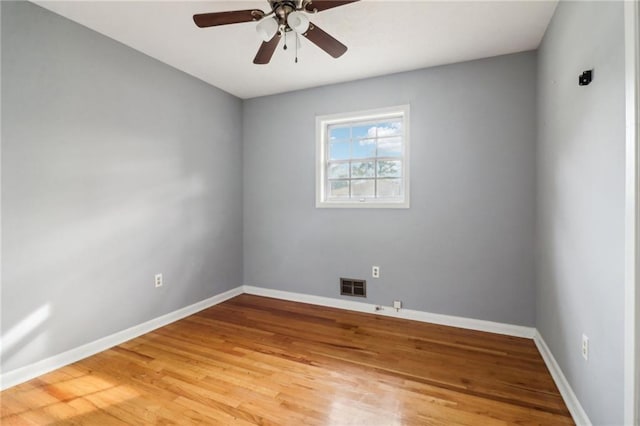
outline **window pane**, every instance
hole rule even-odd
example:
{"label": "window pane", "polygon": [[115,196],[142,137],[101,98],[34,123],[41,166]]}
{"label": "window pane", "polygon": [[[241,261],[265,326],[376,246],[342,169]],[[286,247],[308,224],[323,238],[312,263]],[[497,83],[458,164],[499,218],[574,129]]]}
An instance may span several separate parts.
{"label": "window pane", "polygon": [[352,197],[356,198],[359,197],[373,197],[375,188],[375,180],[371,179],[372,180],[352,180]]}
{"label": "window pane", "polygon": [[333,181],[329,182],[329,191],[328,198],[349,198],[349,180],[341,180],[339,181]]}
{"label": "window pane", "polygon": [[378,140],[378,146],[377,157],[401,157],[402,153],[402,139],[399,137],[391,137],[387,138],[382,138]]}
{"label": "window pane", "polygon": [[351,178],[375,177],[375,173],[374,162],[373,161],[369,162],[353,162],[351,168]]}
{"label": "window pane", "polygon": [[349,178],[349,163],[340,163],[336,164],[330,164],[328,168],[328,179]]}
{"label": "window pane", "polygon": [[337,141],[329,143],[329,160],[345,160],[350,158],[350,144],[348,140],[344,141]]}
{"label": "window pane", "polygon": [[375,157],[376,153],[376,144],[375,139],[363,139],[365,140],[354,141],[352,144],[352,158],[370,158]]}
{"label": "window pane", "polygon": [[343,139],[341,140],[349,139],[350,137],[350,129],[349,127],[345,127],[329,126],[329,140],[331,141],[338,140]]}
{"label": "window pane", "polygon": [[391,120],[383,122],[377,124],[377,138],[383,137],[394,136],[402,134],[402,124],[401,120]]}
{"label": "window pane", "polygon": [[380,179],[377,183],[377,196],[382,198],[397,197],[401,196],[402,183],[402,179]]}
{"label": "window pane", "polygon": [[321,180],[317,180],[316,191],[317,207],[330,207],[334,208],[351,206],[375,208],[379,207],[400,208],[408,208],[409,203],[404,192],[408,192],[409,178],[405,169],[408,165],[408,151],[409,113],[407,105],[394,108],[384,108],[359,112],[334,114],[316,117],[317,127],[316,149],[321,155],[316,165]]}
{"label": "window pane", "polygon": [[401,161],[391,160],[378,160],[378,177],[400,177],[402,169],[401,165]]}
{"label": "window pane", "polygon": [[376,128],[375,124],[370,123],[370,124],[357,125],[352,128],[352,139],[369,138],[374,138],[376,135]]}

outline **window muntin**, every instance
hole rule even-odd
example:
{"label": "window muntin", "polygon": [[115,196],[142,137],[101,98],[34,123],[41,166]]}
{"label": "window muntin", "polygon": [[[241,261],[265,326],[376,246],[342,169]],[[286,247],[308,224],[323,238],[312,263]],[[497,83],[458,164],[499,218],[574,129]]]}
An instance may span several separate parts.
{"label": "window muntin", "polygon": [[409,207],[408,180],[408,114],[409,110],[408,106],[403,106],[379,110],[319,117],[317,119],[318,168],[317,179],[317,207]]}

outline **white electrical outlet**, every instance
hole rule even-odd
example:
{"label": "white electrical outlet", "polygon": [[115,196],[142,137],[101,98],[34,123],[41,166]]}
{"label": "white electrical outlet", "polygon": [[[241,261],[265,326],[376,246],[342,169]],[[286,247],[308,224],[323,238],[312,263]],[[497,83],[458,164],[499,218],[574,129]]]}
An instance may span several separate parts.
{"label": "white electrical outlet", "polygon": [[162,287],[163,283],[163,275],[161,274],[156,274],[155,277],[155,288]]}
{"label": "white electrical outlet", "polygon": [[375,278],[379,278],[380,276],[380,267],[378,266],[372,266],[372,277]]}
{"label": "white electrical outlet", "polygon": [[393,306],[398,312],[402,307],[402,302],[398,300],[394,300],[393,305]]}
{"label": "white electrical outlet", "polygon": [[588,360],[589,352],[589,339],[584,333],[582,336],[582,355],[585,360]]}

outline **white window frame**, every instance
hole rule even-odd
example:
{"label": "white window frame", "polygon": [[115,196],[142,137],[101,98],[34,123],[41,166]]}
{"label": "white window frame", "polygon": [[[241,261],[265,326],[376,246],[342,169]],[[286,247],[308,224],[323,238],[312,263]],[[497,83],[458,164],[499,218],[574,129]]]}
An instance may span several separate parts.
{"label": "white window frame", "polygon": [[[391,107],[360,111],[317,116],[316,121],[316,208],[410,208],[410,149],[410,123],[409,119],[410,105],[400,105]],[[330,125],[371,120],[382,120],[386,118],[402,117],[403,125],[402,180],[403,200],[391,199],[370,199],[326,200],[327,170],[327,157],[328,153],[327,138],[327,130]]]}

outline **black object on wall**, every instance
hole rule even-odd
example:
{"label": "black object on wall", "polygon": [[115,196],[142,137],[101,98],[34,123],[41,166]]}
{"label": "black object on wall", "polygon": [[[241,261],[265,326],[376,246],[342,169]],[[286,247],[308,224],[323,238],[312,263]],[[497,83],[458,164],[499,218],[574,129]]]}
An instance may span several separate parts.
{"label": "black object on wall", "polygon": [[593,70],[586,70],[580,75],[578,80],[579,82],[579,86],[585,86],[590,84],[593,78]]}

